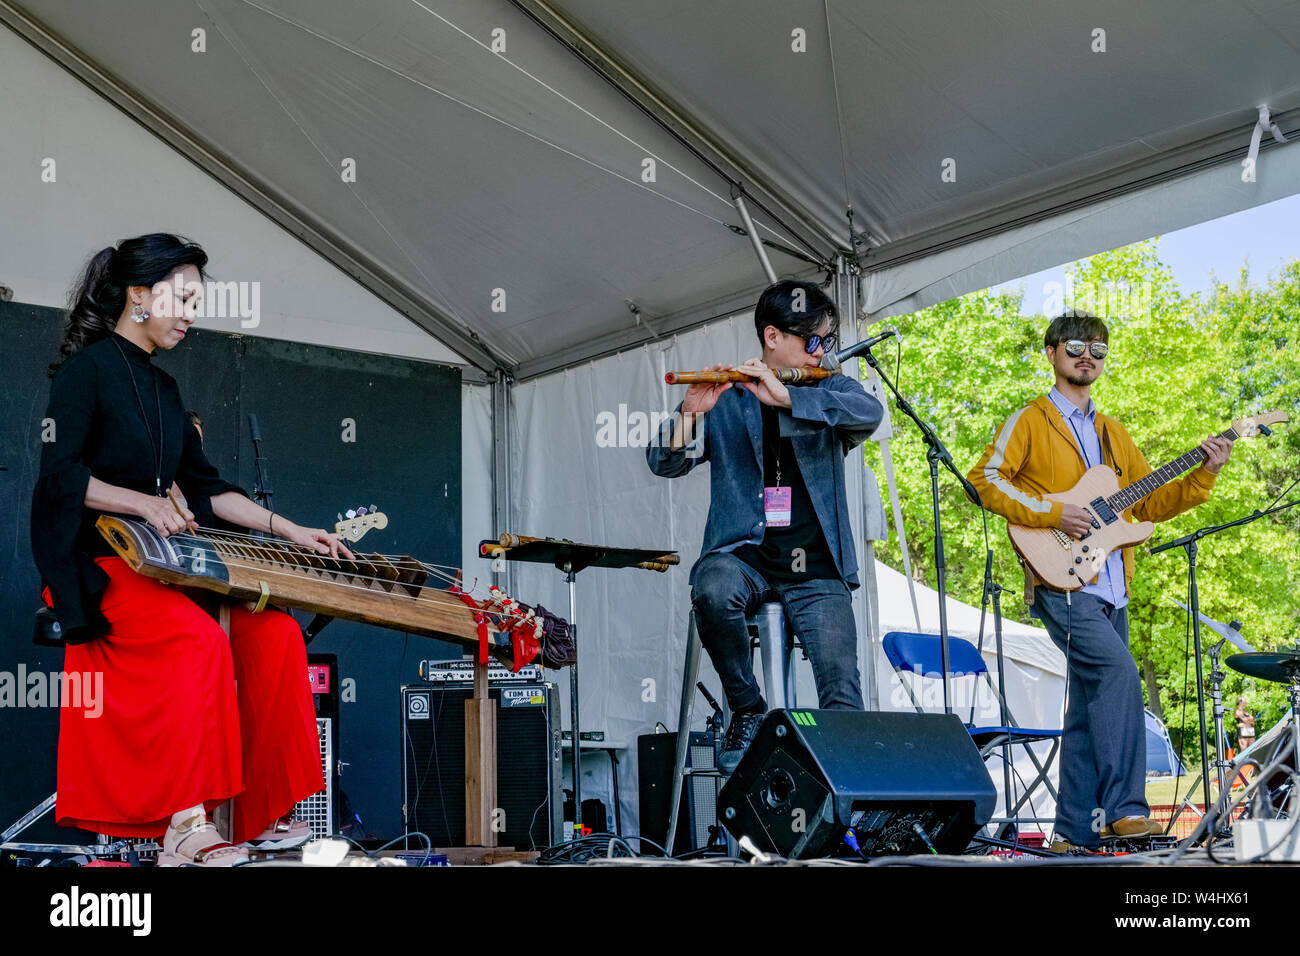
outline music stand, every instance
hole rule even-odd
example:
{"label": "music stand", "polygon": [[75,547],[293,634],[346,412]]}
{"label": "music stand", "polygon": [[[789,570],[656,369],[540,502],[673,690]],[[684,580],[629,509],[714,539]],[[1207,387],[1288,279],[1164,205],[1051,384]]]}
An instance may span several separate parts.
{"label": "music stand", "polygon": [[581,803],[580,780],[581,742],[579,718],[578,679],[578,631],[576,617],[576,575],[589,567],[614,568],[641,567],[649,570],[666,571],[668,567],[680,563],[676,552],[653,549],[636,549],[584,544],[562,539],[532,538],[504,533],[498,540],[483,540],[479,547],[480,555],[489,558],[502,557],[506,560],[551,564],[565,576],[569,595],[569,632],[574,648],[569,678],[572,745],[572,776],[574,807],[574,838],[581,834]]}

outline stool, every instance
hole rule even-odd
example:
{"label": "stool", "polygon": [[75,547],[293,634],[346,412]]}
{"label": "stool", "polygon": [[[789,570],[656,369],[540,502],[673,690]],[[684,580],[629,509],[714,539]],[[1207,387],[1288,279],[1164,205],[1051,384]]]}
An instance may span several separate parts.
{"label": "stool", "polygon": [[[797,706],[794,667],[794,655],[799,640],[786,625],[784,606],[770,590],[763,595],[757,611],[746,618],[746,628],[754,634],[750,645],[758,647],[764,691],[769,709],[787,709]],[[692,607],[688,617],[688,636],[678,723],[673,781],[670,803],[669,823],[665,846],[670,855],[676,833],[689,737],[688,733],[702,647]]]}

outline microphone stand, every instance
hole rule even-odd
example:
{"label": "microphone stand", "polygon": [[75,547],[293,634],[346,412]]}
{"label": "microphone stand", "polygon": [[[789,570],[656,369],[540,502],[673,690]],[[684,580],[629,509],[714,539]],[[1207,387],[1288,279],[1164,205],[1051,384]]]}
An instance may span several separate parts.
{"label": "microphone stand", "polygon": [[949,636],[946,603],[946,566],[940,516],[940,504],[938,478],[938,467],[941,462],[958,480],[971,500],[983,506],[980,497],[974,487],[956,467],[950,454],[932,427],[921,419],[885,374],[869,348],[861,351],[861,356],[895,396],[897,407],[917,425],[928,448],[927,457],[930,469],[934,528],[935,534],[934,546],[939,602],[939,619],[944,711],[951,715],[949,667]]}
{"label": "microphone stand", "polygon": [[[262,454],[262,439],[256,413],[248,413],[250,435],[254,450],[254,461],[257,477],[253,493],[253,499],[263,507],[273,512],[272,499],[273,492],[269,485],[269,465]],[[259,530],[252,532],[256,537],[267,537],[269,533]]]}
{"label": "microphone stand", "polygon": [[[1000,709],[1000,726],[1004,728],[1003,735],[1005,739],[1001,747],[1004,773],[1004,798],[1008,817],[1011,817],[1011,747],[1007,731],[1010,726],[1009,708],[1006,700],[1001,603],[1000,595],[1004,589],[993,580],[993,551],[990,545],[986,551],[978,650],[982,658],[985,632],[985,613],[991,598],[993,606],[994,630],[998,677],[998,690]],[[974,720],[975,697],[972,693],[972,725]]]}
{"label": "microphone stand", "polygon": [[[1203,538],[1237,526],[1244,525],[1273,514],[1287,510],[1300,504],[1299,500],[1261,511],[1257,509],[1248,516],[1216,526],[1208,526],[1184,536],[1151,548],[1149,553],[1153,555],[1178,547],[1185,549],[1188,558],[1189,590],[1196,671],[1201,767],[1201,780],[1207,813],[1211,805],[1206,713],[1205,708],[1205,687],[1202,658],[1203,650],[1201,637],[1198,588],[1196,571],[1199,541]],[[1222,794],[1223,771],[1220,765],[1218,772]],[[1222,759],[1222,753],[1216,753],[1216,758]],[[1216,740],[1216,751],[1220,744]]]}

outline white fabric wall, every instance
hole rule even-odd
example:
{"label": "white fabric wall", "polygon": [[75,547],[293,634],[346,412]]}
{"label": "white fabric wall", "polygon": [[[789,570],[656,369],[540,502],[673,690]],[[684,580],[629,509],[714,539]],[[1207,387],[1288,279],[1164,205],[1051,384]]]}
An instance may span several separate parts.
{"label": "white fabric wall", "polygon": [[[682,565],[664,574],[633,569],[590,569],[577,575],[579,672],[581,730],[604,732],[608,741],[623,746],[620,782],[624,833],[637,833],[636,738],[661,723],[676,730],[690,600],[688,570],[698,556],[709,505],[708,465],[673,481],[651,474],[643,456],[652,430],[634,431],[636,416],[672,412],[685,389],[664,384],[663,372],[742,360],[758,352],[751,316],[743,313],[690,333],[516,386],[513,394],[516,428],[513,451],[515,500],[514,532],[598,544],[679,551]],[[1043,631],[1008,622],[1004,626],[1010,706],[1021,726],[1060,727],[1063,662]],[[568,596],[561,574],[548,566],[517,564],[514,592],[524,601],[543,604],[567,616]],[[902,575],[877,562],[882,631],[916,629]],[[609,760],[601,753],[583,759],[583,797],[599,796],[613,811]],[[885,709],[911,709],[909,700],[896,694],[896,679],[881,652],[876,665],[881,704]],[[604,412],[630,424],[622,447],[601,447],[597,442],[597,416]],[[975,639],[978,611],[949,599],[950,633]],[[937,600],[932,591],[918,585],[923,629],[937,631]],[[809,664],[798,661],[797,698],[807,706],[817,700]],[[699,678],[722,700],[721,686],[705,655]],[[568,728],[568,672],[547,672],[560,686]],[[708,707],[702,698],[696,701],[692,729],[702,729]],[[994,665],[991,615],[985,644],[991,669]],[[1039,815],[1051,815],[1051,801],[1035,800]],[[996,711],[978,713],[979,722],[996,723]],[[868,444],[869,461],[878,464],[879,450]]]}

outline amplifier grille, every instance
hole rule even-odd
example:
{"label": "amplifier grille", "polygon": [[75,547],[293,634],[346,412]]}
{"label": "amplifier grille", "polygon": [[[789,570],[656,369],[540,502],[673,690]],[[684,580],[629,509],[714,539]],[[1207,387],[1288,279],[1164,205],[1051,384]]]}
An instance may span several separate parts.
{"label": "amplifier grille", "polygon": [[324,789],[298,803],[293,810],[294,815],[310,825],[314,839],[333,835],[334,830],[333,793],[333,769],[334,759],[332,744],[332,720],[328,718],[317,718],[321,760],[325,773],[326,785]]}
{"label": "amplifier grille", "polygon": [[[695,809],[692,817],[694,824],[694,847],[706,847],[709,843],[709,829],[717,819],[717,777],[693,774],[687,778],[690,782]],[[689,765],[692,771],[706,771],[716,769],[714,747],[694,745],[689,748],[690,756]]]}

